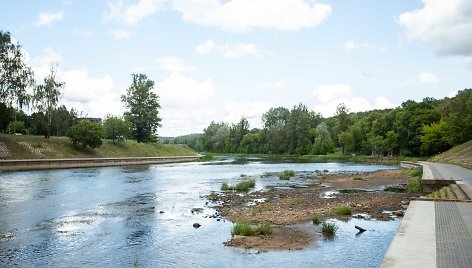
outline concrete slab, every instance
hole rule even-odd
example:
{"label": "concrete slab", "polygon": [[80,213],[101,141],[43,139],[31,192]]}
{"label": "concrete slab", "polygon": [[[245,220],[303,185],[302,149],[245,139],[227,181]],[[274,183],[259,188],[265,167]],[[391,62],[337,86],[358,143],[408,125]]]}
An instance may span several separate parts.
{"label": "concrete slab", "polygon": [[411,201],[411,202],[396,234],[386,254],[381,267],[389,268],[392,267],[406,268],[411,267],[436,267],[436,238],[435,203],[430,201]]}

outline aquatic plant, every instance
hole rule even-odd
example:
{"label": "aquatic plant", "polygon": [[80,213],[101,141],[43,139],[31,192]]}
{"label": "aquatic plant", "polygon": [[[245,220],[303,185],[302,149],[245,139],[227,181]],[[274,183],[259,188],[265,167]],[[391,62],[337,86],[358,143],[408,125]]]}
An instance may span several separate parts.
{"label": "aquatic plant", "polygon": [[235,190],[240,191],[246,191],[250,188],[254,188],[255,186],[255,180],[253,179],[249,179],[251,180],[246,180],[237,184],[236,185],[234,188]]}
{"label": "aquatic plant", "polygon": [[221,187],[221,190],[225,191],[232,190],[232,188],[227,184],[229,183],[224,182]]}
{"label": "aquatic plant", "polygon": [[321,223],[322,221],[321,217],[315,214],[311,216],[311,221],[312,219],[313,224],[316,224],[317,225]]}
{"label": "aquatic plant", "polygon": [[295,176],[295,172],[292,170],[285,170],[281,175],[280,173],[279,179],[284,180],[288,180],[292,177]]}
{"label": "aquatic plant", "polygon": [[249,236],[254,234],[255,233],[255,229],[254,228],[249,222],[245,221],[237,221],[233,226],[231,233],[232,235],[236,235]]}
{"label": "aquatic plant", "polygon": [[351,209],[349,206],[339,206],[334,208],[333,207],[332,211],[337,214],[344,215],[350,215],[352,214]]}
{"label": "aquatic plant", "polygon": [[338,226],[334,223],[326,222],[322,222],[321,225],[321,230],[323,235],[327,236],[331,236],[335,235],[338,229]]}

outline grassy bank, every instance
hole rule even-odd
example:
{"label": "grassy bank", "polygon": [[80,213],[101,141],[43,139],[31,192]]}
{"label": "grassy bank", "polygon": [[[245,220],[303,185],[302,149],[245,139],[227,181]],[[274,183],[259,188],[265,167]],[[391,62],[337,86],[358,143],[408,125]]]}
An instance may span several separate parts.
{"label": "grassy bank", "polygon": [[431,161],[447,163],[454,164],[462,166],[466,168],[472,169],[472,140],[465,143],[454,147],[451,149],[436,156],[431,159]]}
{"label": "grassy bank", "polygon": [[113,144],[110,140],[103,140],[103,145],[97,149],[83,148],[80,146],[74,146],[67,137],[52,137],[48,140],[41,136],[17,136],[0,134],[0,159],[31,159],[54,158],[78,158],[101,157],[141,157],[164,156],[188,156],[197,154],[193,150],[185,146],[160,144],[148,144],[138,143],[134,141],[126,141],[122,143]]}

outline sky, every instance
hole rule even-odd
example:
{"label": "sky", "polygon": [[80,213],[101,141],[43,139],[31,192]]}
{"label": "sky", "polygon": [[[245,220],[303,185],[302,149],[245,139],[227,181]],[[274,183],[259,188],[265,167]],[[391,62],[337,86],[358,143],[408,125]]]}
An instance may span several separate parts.
{"label": "sky", "polygon": [[362,0],[317,1],[313,0],[86,0],[0,0],[0,30],[9,31],[13,39],[21,44],[25,52],[25,60],[32,68],[39,83],[48,74],[51,64],[58,64],[58,78],[66,83],[59,103],[80,111],[87,117],[104,117],[108,114],[121,116],[125,110],[120,98],[131,84],[131,73],[143,73],[156,83],[154,90],[160,97],[162,124],[157,133],[162,136],[175,136],[200,132],[213,121],[237,122],[245,116],[253,127],[261,127],[261,115],[273,106],[291,108],[301,102],[325,117],[334,115],[338,103],[344,103],[352,112],[396,107],[408,99],[419,101],[426,97],[441,98],[454,96],[458,90],[472,87],[472,0]]}

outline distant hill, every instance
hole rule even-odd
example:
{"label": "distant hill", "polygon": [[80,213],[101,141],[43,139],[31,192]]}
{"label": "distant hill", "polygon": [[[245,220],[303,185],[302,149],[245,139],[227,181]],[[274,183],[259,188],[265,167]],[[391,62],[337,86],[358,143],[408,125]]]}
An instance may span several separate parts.
{"label": "distant hill", "polygon": [[430,160],[437,162],[441,162],[454,164],[462,166],[467,168],[472,169],[472,140],[466,143],[453,147],[453,148],[434,157]]}
{"label": "distant hill", "polygon": [[186,146],[163,144],[146,144],[128,140],[122,143],[113,144],[110,140],[103,140],[103,145],[97,149],[83,148],[80,146],[73,146],[68,137],[53,137],[46,139],[41,136],[32,136],[28,135],[18,136],[4,134],[0,134],[0,159],[21,159],[64,158],[82,158],[105,157],[141,157],[164,156],[185,156],[196,155],[196,152]]}

